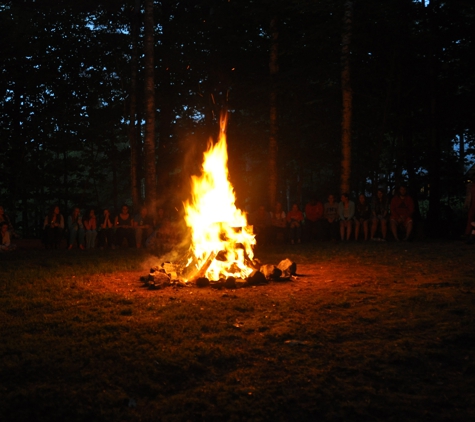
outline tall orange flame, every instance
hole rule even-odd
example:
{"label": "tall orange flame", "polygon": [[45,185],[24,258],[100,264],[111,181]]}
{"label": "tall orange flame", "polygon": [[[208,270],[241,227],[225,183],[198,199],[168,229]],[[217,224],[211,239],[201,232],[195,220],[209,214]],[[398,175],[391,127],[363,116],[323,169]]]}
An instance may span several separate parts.
{"label": "tall orange flame", "polygon": [[204,154],[201,176],[192,176],[192,200],[185,203],[185,220],[192,233],[192,240],[190,249],[192,256],[188,263],[188,280],[198,275],[206,277],[211,280],[217,280],[231,276],[238,278],[246,278],[254,269],[248,265],[252,262],[255,239],[252,230],[252,226],[248,226],[245,213],[235,206],[235,200],[234,189],[230,183],[227,165],[228,159],[226,137],[227,114],[221,116],[218,142],[214,145],[211,138],[207,150]]}

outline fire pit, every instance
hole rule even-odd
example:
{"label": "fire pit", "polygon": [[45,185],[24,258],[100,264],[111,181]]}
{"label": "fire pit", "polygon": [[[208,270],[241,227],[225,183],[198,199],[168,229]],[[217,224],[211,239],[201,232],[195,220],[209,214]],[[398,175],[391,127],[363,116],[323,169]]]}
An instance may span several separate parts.
{"label": "fire pit", "polygon": [[202,275],[198,272],[194,278],[187,281],[182,275],[186,268],[183,264],[166,262],[158,266],[152,267],[148,276],[140,278],[148,288],[153,290],[171,287],[210,287],[218,289],[234,289],[252,286],[265,285],[272,281],[278,282],[295,280],[296,276],[297,264],[288,259],[284,259],[276,266],[271,264],[261,265],[258,260],[254,260],[254,264],[258,267],[251,272],[249,276],[244,279],[232,276],[224,277],[214,280]]}
{"label": "fire pit", "polygon": [[150,274],[145,281],[153,288],[160,288],[170,285],[181,286],[194,285],[201,287],[207,286],[235,288],[246,285],[266,284],[271,280],[289,279],[296,273],[296,264],[286,260],[281,262],[278,266],[264,265],[254,258],[253,248],[256,243],[253,227],[248,225],[245,213],[236,207],[234,189],[229,181],[226,135],[227,114],[222,114],[220,121],[220,128],[218,140],[214,145],[210,138],[203,160],[201,176],[192,176],[191,200],[184,202],[185,220],[191,234],[191,242],[188,252],[177,262],[167,262],[151,269]]}

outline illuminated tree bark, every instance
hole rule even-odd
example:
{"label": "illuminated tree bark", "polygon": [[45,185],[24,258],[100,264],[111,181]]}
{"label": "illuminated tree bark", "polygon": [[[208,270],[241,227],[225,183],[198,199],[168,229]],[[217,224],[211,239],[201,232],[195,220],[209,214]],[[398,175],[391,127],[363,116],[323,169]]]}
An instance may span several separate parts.
{"label": "illuminated tree bark", "polygon": [[342,38],[342,46],[341,63],[342,69],[341,73],[342,91],[342,142],[341,182],[340,184],[341,192],[349,192],[350,188],[351,162],[351,145],[352,139],[351,135],[352,115],[352,93],[350,81],[350,52],[353,2],[349,0],[345,2],[344,11],[344,24]]}
{"label": "illuminated tree bark", "polygon": [[145,36],[144,40],[145,80],[145,126],[144,149],[145,190],[145,201],[147,205],[155,205],[157,193],[156,190],[156,169],[155,146],[155,98],[154,75],[154,15],[153,0],[145,0]]}
{"label": "illuminated tree bark", "polygon": [[276,79],[278,71],[278,39],[277,18],[274,16],[271,21],[270,27],[271,33],[270,62],[269,60],[270,78],[270,117],[269,150],[269,166],[268,170],[269,174],[269,204],[272,208],[276,201],[276,197],[278,177],[277,170],[277,156],[278,152],[277,135],[278,130],[277,115],[277,94]]}

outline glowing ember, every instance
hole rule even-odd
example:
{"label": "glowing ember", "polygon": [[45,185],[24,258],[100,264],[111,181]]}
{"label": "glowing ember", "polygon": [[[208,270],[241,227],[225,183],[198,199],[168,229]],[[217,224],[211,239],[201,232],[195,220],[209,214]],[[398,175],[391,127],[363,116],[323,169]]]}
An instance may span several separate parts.
{"label": "glowing ember", "polygon": [[248,265],[252,264],[253,252],[252,248],[255,243],[252,227],[247,225],[246,215],[235,206],[235,197],[233,188],[228,179],[226,134],[225,134],[227,118],[225,114],[220,120],[220,130],[218,142],[214,146],[211,138],[204,156],[201,176],[192,176],[192,200],[185,203],[185,217],[186,223],[191,230],[192,238],[190,250],[191,256],[187,265],[188,280],[202,275],[210,280],[216,280],[232,276],[238,278],[246,278],[254,269]]}

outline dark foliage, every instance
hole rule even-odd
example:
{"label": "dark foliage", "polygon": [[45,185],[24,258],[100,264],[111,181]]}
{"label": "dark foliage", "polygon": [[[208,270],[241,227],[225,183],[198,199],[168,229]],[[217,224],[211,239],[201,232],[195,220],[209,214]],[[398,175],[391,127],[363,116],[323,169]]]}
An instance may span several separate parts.
{"label": "dark foliage", "polygon": [[[256,207],[267,195],[267,149],[269,133],[269,26],[272,15],[279,18],[279,70],[277,81],[279,113],[278,200],[305,202],[313,193],[322,198],[339,187],[341,99],[339,54],[342,26],[342,1],[194,1],[174,2],[167,0],[155,2],[156,159],[159,202],[177,206],[189,193],[189,175],[198,170],[207,140],[218,132],[217,117],[223,108],[231,112],[228,134],[231,179],[241,206]],[[128,133],[131,66],[130,24],[135,1],[69,1],[4,1],[0,5],[0,200],[25,235],[35,235],[50,204],[59,203],[65,211],[73,206],[114,207],[123,202],[130,202],[130,149]],[[463,172],[474,151],[473,123],[474,117],[475,6],[470,1],[424,2],[389,0],[355,2],[351,56],[352,87],[354,95],[353,141],[351,186],[353,191],[374,190],[379,184],[391,188],[405,180],[423,201],[430,190],[433,220],[441,219],[441,199],[449,205],[463,194]],[[143,71],[139,72],[137,90],[139,124],[143,116]],[[137,174],[144,179],[143,156]]]}

